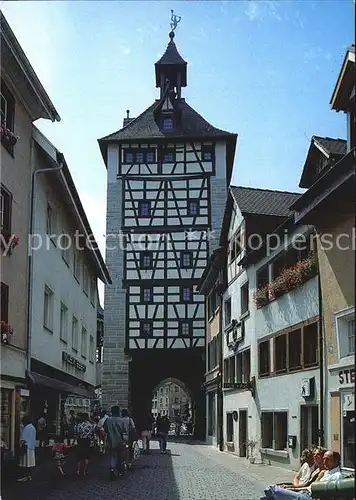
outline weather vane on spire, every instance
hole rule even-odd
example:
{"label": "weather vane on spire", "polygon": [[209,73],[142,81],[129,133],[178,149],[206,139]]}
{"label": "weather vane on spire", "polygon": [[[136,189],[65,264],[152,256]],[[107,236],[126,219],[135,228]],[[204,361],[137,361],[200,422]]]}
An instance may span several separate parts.
{"label": "weather vane on spire", "polygon": [[171,32],[172,34],[181,20],[181,16],[179,16],[175,15],[173,10],[171,10],[171,24],[170,22],[171,30],[172,30]]}

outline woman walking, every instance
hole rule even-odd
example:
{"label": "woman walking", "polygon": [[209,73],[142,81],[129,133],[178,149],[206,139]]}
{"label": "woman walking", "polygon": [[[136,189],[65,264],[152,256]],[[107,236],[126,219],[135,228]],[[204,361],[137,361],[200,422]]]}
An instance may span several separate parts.
{"label": "woman walking", "polygon": [[90,459],[95,437],[94,432],[95,426],[90,422],[88,414],[81,414],[79,417],[79,422],[76,428],[77,442],[77,475],[80,475],[82,469],[83,471],[83,475],[88,475],[88,464]]}
{"label": "woman walking", "polygon": [[20,442],[20,461],[19,465],[23,470],[23,476],[17,481],[20,482],[32,481],[32,470],[35,466],[35,457],[36,435],[36,429],[32,423],[32,419],[28,416],[23,417],[23,428],[21,433]]}

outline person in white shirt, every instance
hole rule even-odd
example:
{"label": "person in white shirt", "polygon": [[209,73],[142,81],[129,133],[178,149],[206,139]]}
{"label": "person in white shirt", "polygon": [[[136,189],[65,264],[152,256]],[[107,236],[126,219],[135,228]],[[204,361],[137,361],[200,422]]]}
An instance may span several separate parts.
{"label": "person in white shirt", "polygon": [[100,450],[101,454],[105,454],[106,450],[107,439],[106,434],[104,430],[104,425],[109,416],[106,411],[101,412],[101,417],[96,427],[100,430],[99,445]]}
{"label": "person in white shirt", "polygon": [[[329,450],[323,454],[323,463],[325,471],[324,473],[319,475],[316,481],[325,482],[336,481],[342,478],[342,474],[340,468],[340,453]],[[281,488],[270,488],[265,491],[265,496],[263,500],[311,500],[311,485],[306,488],[298,490],[298,488],[294,488],[294,490]]]}

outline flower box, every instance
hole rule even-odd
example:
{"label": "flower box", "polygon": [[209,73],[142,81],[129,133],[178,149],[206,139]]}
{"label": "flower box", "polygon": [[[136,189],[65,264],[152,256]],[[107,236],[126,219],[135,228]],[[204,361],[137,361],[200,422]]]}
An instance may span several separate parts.
{"label": "flower box", "polygon": [[14,249],[18,246],[19,242],[19,237],[6,231],[1,231],[0,240],[0,244],[3,249],[8,253],[11,254]]}
{"label": "flower box", "polygon": [[5,321],[1,321],[1,343],[5,344],[9,344],[11,341],[13,334],[13,328],[8,324]]}
{"label": "flower box", "polygon": [[13,148],[17,142],[18,141],[18,137],[9,129],[3,124],[1,126],[1,141],[5,148],[11,153],[12,153]]}
{"label": "flower box", "polygon": [[269,302],[269,290],[268,285],[265,286],[260,288],[254,291],[254,298],[257,308],[261,308]]}
{"label": "flower box", "polygon": [[266,305],[270,300],[274,300],[300,286],[310,279],[316,276],[318,271],[316,255],[312,251],[306,259],[297,262],[294,266],[284,269],[278,277],[267,285],[255,291],[254,298],[257,308],[260,308]]}

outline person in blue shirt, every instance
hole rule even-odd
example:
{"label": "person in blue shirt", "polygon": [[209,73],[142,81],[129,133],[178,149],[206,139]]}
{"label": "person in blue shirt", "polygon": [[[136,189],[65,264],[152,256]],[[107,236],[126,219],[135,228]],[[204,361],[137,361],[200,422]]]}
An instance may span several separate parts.
{"label": "person in blue shirt", "polygon": [[36,466],[35,459],[36,435],[36,429],[32,422],[32,419],[26,415],[23,419],[23,428],[21,433],[20,442],[20,461],[19,465],[23,470],[23,476],[17,482],[26,482],[32,480],[32,468]]}

